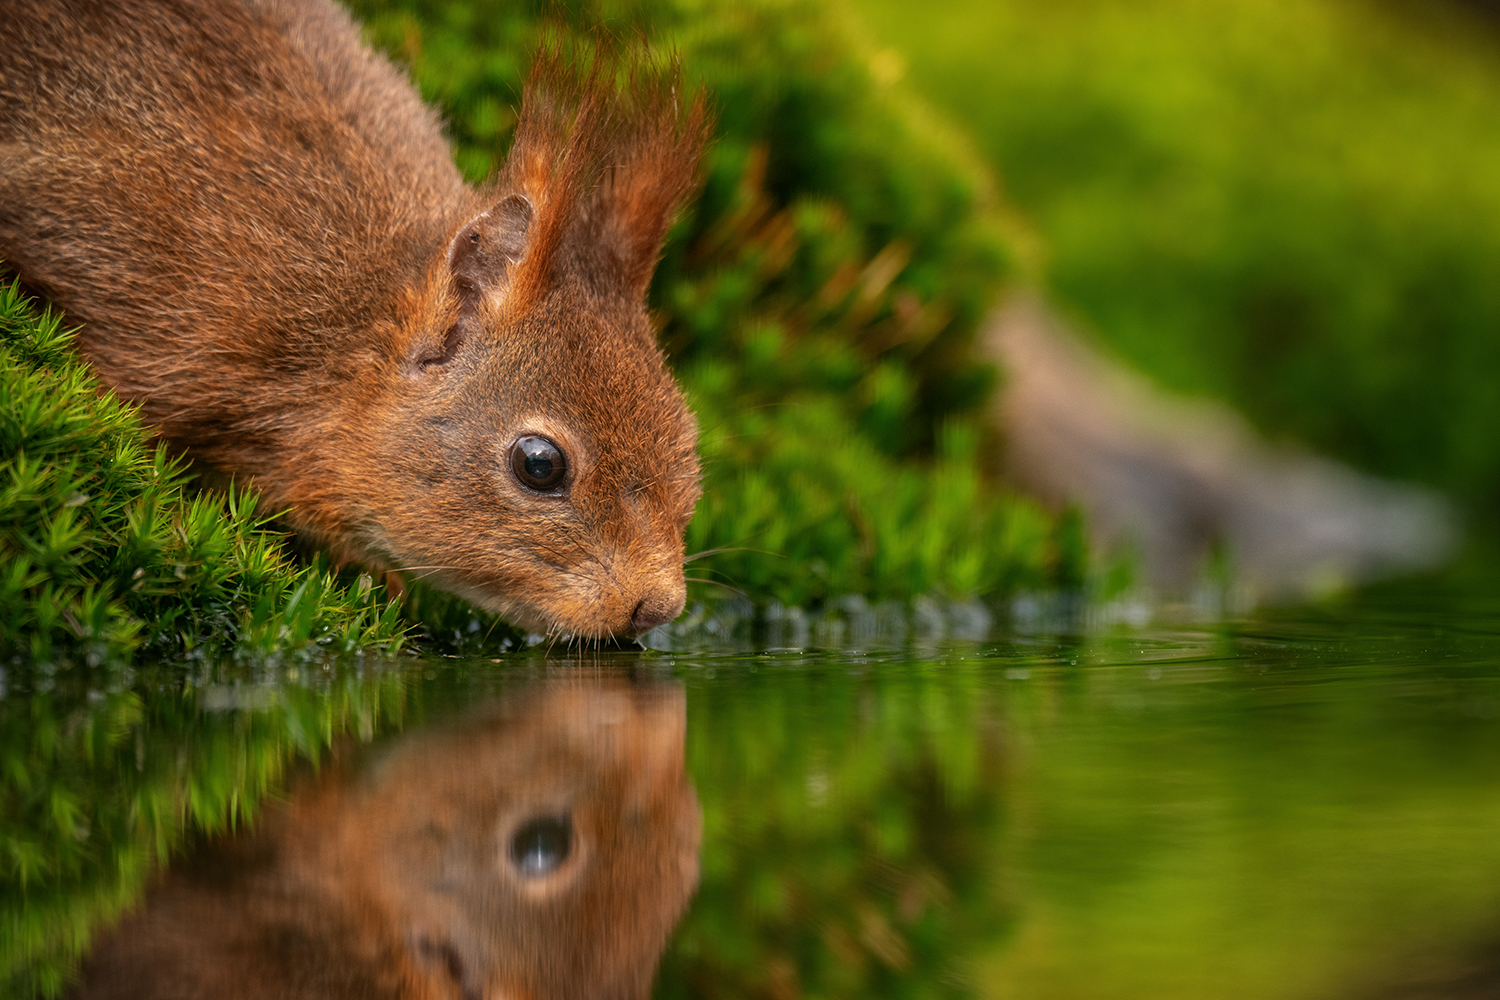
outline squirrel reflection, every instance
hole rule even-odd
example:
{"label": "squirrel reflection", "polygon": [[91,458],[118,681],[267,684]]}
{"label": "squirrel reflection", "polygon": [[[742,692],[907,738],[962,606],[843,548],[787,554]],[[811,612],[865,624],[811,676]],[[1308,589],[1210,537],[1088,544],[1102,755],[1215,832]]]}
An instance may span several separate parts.
{"label": "squirrel reflection", "polygon": [[100,941],[85,965],[76,997],[245,998],[646,998],[660,953],[697,884],[701,816],[684,768],[685,704],[681,690],[610,680],[552,680],[512,694],[432,730],[409,734],[361,766],[334,766],[267,812],[252,833],[231,837],[171,870],[139,909]]}

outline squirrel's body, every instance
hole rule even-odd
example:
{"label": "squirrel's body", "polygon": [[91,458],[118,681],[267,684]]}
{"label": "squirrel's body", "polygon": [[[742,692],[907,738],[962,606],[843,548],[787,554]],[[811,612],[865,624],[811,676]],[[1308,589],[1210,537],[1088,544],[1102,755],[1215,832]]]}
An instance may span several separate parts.
{"label": "squirrel's body", "polygon": [[207,466],[257,485],[270,509],[287,509],[297,529],[341,555],[419,573],[536,631],[630,635],[674,616],[682,605],[681,536],[698,491],[693,422],[665,368],[643,308],[644,292],[671,214],[691,183],[704,129],[697,105],[682,123],[661,82],[617,96],[611,84],[574,85],[555,57],[533,74],[512,154],[492,189],[476,193],[459,178],[435,117],[394,67],[364,47],[346,14],[326,0],[15,0],[0,57],[0,257],[81,325],[79,345],[109,387],[140,406],[146,423]]}

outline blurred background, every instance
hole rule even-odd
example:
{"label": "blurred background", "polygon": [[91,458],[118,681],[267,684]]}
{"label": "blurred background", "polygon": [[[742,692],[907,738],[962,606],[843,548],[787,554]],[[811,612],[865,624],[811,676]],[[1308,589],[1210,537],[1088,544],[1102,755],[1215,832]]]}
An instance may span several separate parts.
{"label": "blurred background", "polygon": [[1119,356],[1172,388],[1230,399],[1268,433],[1297,438],[1381,474],[1418,479],[1451,490],[1477,513],[1500,508],[1500,390],[1500,130],[1500,58],[1492,5],[1371,0],[1218,0],[1214,2],[945,2],[925,6],[920,18],[895,0],[859,0],[854,5],[880,43],[889,68],[963,123],[1042,245],[1047,285]]}
{"label": "blurred background", "polygon": [[1487,533],[1500,502],[1500,147],[1500,66],[1495,3],[1365,0],[1176,0],[954,1],[924,5],[919,16],[899,0],[853,0],[853,12],[869,35],[877,75],[901,80],[962,125],[1036,249],[1034,279],[1090,341],[1168,390],[1229,401],[1272,441],[1303,444],[1368,472],[1434,486],[1451,496],[1470,532]]}

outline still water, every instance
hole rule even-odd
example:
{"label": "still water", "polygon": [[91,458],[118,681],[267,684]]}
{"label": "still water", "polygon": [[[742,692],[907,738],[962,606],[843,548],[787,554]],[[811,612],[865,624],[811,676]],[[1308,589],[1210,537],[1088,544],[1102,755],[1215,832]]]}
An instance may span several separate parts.
{"label": "still water", "polygon": [[[1327,607],[1262,612],[1238,621],[1083,628],[1063,615],[999,625],[983,637],[893,630],[809,629],[799,649],[774,627],[677,637],[672,651],[250,666],[205,665],[48,676],[11,669],[1,704],[4,971],[15,992],[41,984],[86,996],[630,997],[664,997],[1300,998],[1500,997],[1500,600],[1407,584]],[[88,928],[123,911],[116,929],[87,936]],[[70,969],[87,940],[82,977]]]}

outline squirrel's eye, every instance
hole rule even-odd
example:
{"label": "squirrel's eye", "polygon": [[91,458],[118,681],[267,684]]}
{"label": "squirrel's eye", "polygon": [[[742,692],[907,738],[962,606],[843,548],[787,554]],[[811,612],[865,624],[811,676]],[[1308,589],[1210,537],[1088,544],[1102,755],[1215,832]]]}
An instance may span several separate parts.
{"label": "squirrel's eye", "polygon": [[552,873],[564,862],[570,853],[572,844],[572,830],[570,817],[565,815],[538,817],[524,823],[513,836],[509,849],[510,858],[522,875],[529,878],[540,877]]}
{"label": "squirrel's eye", "polygon": [[513,471],[520,482],[528,488],[541,492],[555,492],[561,488],[567,472],[566,455],[551,441],[541,436],[527,436],[518,440],[513,447],[511,457]]}

